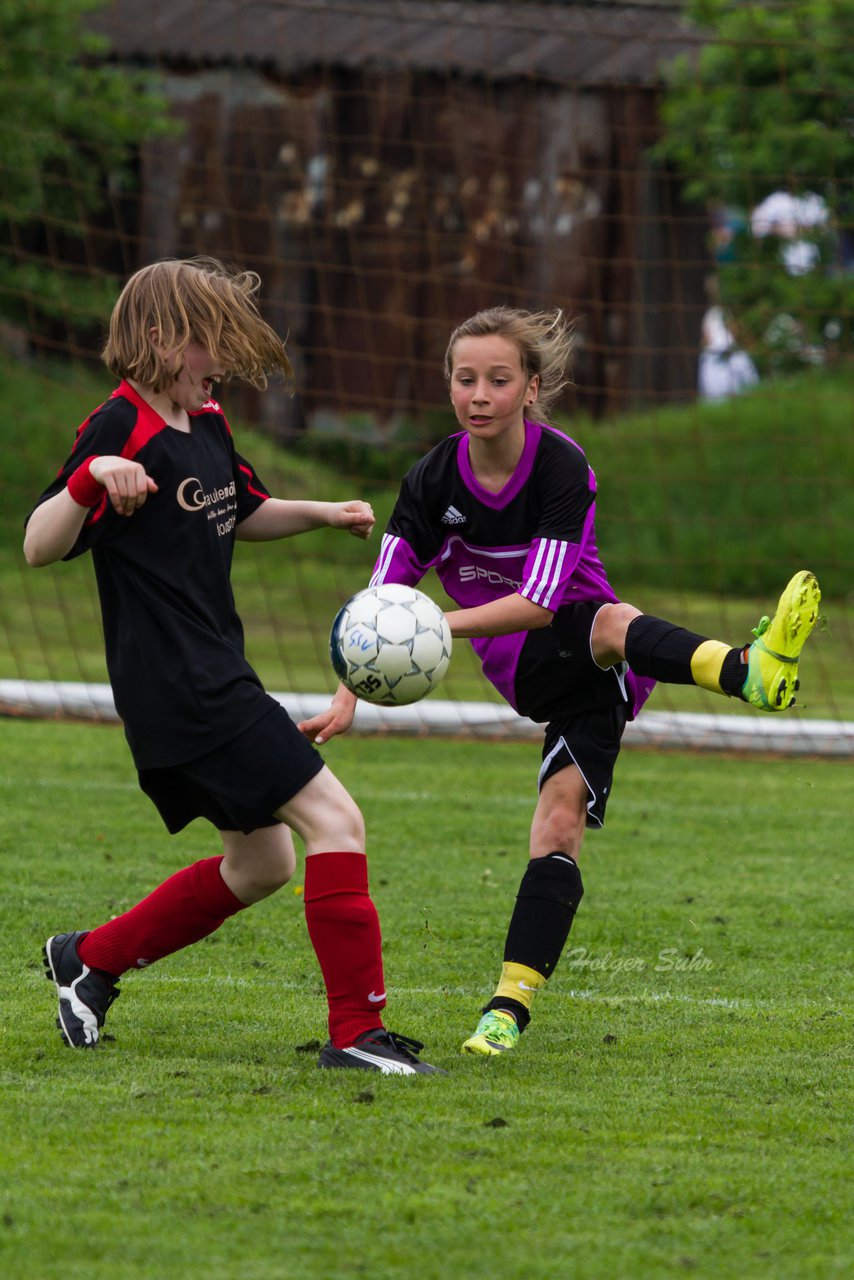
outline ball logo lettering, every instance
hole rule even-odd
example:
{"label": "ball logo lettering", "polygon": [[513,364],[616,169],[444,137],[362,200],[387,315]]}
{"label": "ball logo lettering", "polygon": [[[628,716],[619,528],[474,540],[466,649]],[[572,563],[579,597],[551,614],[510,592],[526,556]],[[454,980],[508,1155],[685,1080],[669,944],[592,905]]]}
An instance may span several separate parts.
{"label": "ball logo lettering", "polygon": [[333,623],[330,638],[330,654],[333,667],[342,683],[361,699],[382,706],[408,705],[426,696],[439,684],[449,665],[452,647],[450,629],[442,611],[426,594],[414,588],[397,584],[382,584],[359,591],[340,609]]}

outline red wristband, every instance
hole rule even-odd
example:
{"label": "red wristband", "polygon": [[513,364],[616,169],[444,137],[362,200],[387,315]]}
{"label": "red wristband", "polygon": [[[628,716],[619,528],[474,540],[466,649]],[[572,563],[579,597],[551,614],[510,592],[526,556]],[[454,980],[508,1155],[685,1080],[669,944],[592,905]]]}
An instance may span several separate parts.
{"label": "red wristband", "polygon": [[85,460],[71,475],[67,483],[67,489],[70,496],[77,504],[87,508],[97,507],[106,492],[104,486],[95,480],[90,473],[91,463],[95,461],[98,455],[93,455]]}

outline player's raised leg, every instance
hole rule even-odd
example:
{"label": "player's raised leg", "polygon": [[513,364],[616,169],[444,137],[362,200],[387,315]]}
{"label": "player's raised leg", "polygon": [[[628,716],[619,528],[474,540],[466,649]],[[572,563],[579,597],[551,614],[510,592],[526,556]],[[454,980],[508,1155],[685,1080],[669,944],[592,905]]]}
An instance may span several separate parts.
{"label": "player's raised leg", "polygon": [[593,656],[602,667],[612,666],[625,659],[634,673],[666,683],[694,684],[711,691],[737,697],[760,709],[773,712],[793,706],[799,685],[799,658],[804,645],[816,623],[821,595],[817,580],[810,571],[799,571],[790,581],[781,596],[773,619],[763,618],[753,634],[757,637],[751,645],[736,647],[699,635],[660,618],[640,613],[628,604],[605,605],[597,616],[592,638]]}

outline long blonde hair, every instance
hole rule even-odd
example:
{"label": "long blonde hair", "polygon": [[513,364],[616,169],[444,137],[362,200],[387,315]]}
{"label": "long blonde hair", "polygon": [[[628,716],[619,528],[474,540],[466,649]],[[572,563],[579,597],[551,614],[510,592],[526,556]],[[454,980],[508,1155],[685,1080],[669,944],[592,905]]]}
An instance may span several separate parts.
{"label": "long blonde hair", "polygon": [[545,419],[565,387],[572,385],[569,363],[574,344],[572,323],[560,308],[551,313],[533,312],[498,305],[479,312],[458,326],[451,335],[444,358],[445,379],[450,383],[455,345],[463,338],[498,335],[514,342],[519,349],[523,371],[527,379],[539,375],[537,399],[528,409],[527,416]]}
{"label": "long blonde hair", "polygon": [[[257,273],[232,269],[213,258],[200,257],[156,262],[137,271],[125,284],[111,315],[109,335],[102,354],[103,361],[116,377],[133,379],[153,391],[162,391],[180,374],[185,349],[190,341],[199,343],[225,366],[225,377],[237,376],[258,388],[266,387],[269,373],[279,369],[291,385],[294,373],[283,342],[261,316],[256,302],[261,282]],[[151,330],[156,329],[158,346],[173,356],[168,369],[152,341]]]}

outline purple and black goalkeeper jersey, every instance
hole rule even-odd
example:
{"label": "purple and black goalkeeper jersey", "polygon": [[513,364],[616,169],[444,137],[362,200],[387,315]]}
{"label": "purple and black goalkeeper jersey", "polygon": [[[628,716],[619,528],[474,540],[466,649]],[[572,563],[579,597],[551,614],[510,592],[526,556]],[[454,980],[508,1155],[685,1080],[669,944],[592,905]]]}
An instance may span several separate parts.
{"label": "purple and black goalkeeper jersey", "polygon": [[[594,531],[596,481],[579,445],[552,427],[526,421],[525,447],[512,477],[497,495],[480,486],[470,464],[468,434],[456,434],[441,442],[414,466],[405,477],[370,581],[416,585],[430,567],[435,569],[448,596],[462,608],[478,606],[517,592],[556,613],[552,628],[471,640],[486,677],[517,711],[539,721],[585,709],[575,692],[569,705],[561,699],[560,611],[578,601],[618,602],[598,555]],[[630,670],[614,668],[614,702],[626,701],[632,718],[651,692],[654,682],[636,677]]]}

